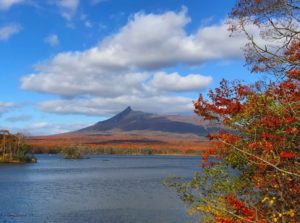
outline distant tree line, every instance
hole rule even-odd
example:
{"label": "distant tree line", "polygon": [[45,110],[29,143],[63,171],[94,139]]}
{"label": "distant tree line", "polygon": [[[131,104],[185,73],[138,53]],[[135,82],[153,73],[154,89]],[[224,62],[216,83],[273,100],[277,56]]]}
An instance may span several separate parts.
{"label": "distant tree line", "polygon": [[86,154],[108,154],[131,155],[186,155],[199,155],[203,153],[203,151],[198,151],[194,149],[190,149],[184,150],[168,147],[161,149],[154,148],[150,147],[144,147],[142,146],[138,148],[132,148],[129,144],[128,148],[122,148],[111,146],[98,146],[94,147],[81,145],[65,145],[63,146],[53,146],[49,147],[39,146],[33,146],[32,151],[36,154],[40,153],[51,154],[56,154],[60,153],[64,156],[71,156],[71,157],[75,154],[80,154],[80,156]]}

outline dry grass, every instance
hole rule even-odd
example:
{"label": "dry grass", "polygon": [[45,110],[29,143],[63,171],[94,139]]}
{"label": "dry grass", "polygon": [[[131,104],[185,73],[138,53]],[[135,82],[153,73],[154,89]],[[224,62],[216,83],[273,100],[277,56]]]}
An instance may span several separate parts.
{"label": "dry grass", "polygon": [[97,152],[98,149],[103,149],[112,148],[118,150],[126,150],[128,151],[133,150],[135,151],[149,149],[161,154],[174,153],[188,154],[199,153],[209,148],[210,144],[207,139],[192,135],[171,134],[161,133],[139,133],[131,132],[130,134],[124,135],[124,133],[104,134],[106,135],[94,134],[89,135],[69,134],[65,134],[49,136],[31,137],[27,139],[27,143],[31,145],[34,152],[53,153],[59,152],[61,148],[68,147],[79,146]]}

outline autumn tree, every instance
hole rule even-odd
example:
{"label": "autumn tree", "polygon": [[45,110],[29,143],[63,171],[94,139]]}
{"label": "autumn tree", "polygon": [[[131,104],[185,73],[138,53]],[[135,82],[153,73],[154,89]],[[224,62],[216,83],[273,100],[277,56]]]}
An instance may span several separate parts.
{"label": "autumn tree", "polygon": [[25,142],[25,138],[22,134],[18,133],[16,134],[12,134],[7,130],[0,130],[0,162],[5,162],[3,163],[10,162],[36,162],[36,158],[32,155],[29,147]]}
{"label": "autumn tree", "polygon": [[[295,223],[300,221],[300,201],[300,171],[299,166],[300,144],[300,46],[299,34],[300,30],[300,19],[299,15],[300,1],[270,0],[239,0],[231,14],[229,24],[234,36],[235,32],[243,32],[250,41],[245,48],[246,62],[253,72],[269,73],[269,82],[259,81],[253,84],[244,84],[240,81],[230,83],[225,80],[221,82],[220,87],[210,91],[207,97],[201,95],[194,103],[196,113],[206,119],[220,122],[225,128],[209,136],[212,141],[212,148],[202,158],[203,171],[195,175],[192,181],[186,182],[179,178],[172,179],[168,185],[176,188],[182,199],[190,204],[190,213],[201,213],[203,222],[237,223],[248,222],[258,222],[265,223],[270,222]],[[260,30],[260,35],[254,35],[254,30]]]}

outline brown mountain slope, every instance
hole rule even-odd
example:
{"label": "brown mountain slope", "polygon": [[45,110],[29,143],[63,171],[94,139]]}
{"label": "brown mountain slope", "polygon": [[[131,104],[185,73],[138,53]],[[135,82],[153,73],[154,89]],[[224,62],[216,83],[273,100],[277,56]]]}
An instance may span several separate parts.
{"label": "brown mountain slope", "polygon": [[187,151],[197,151],[205,149],[210,145],[206,138],[208,133],[216,131],[219,126],[207,123],[195,116],[165,115],[158,115],[139,111],[135,111],[128,107],[125,110],[111,118],[97,123],[91,126],[72,132],[49,136],[31,137],[27,140],[33,147],[36,152],[58,152],[62,147],[79,146],[91,149],[95,152],[111,153],[107,149],[118,149],[124,151],[132,150],[137,151],[143,149],[150,149],[156,151],[156,153],[187,153]]}

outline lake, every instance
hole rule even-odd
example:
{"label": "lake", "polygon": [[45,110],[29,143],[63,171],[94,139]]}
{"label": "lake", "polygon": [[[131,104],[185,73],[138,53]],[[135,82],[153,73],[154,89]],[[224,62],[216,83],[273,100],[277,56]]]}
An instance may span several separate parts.
{"label": "lake", "polygon": [[185,214],[185,206],[174,191],[162,185],[162,180],[173,173],[190,179],[194,171],[198,170],[200,157],[168,156],[131,156],[109,155],[90,155],[90,159],[76,160],[64,160],[58,155],[38,155],[38,163],[34,164],[14,165],[0,165],[0,222],[40,223],[44,222],[71,223],[83,222],[134,223],[173,223],[196,222],[196,220]]}

